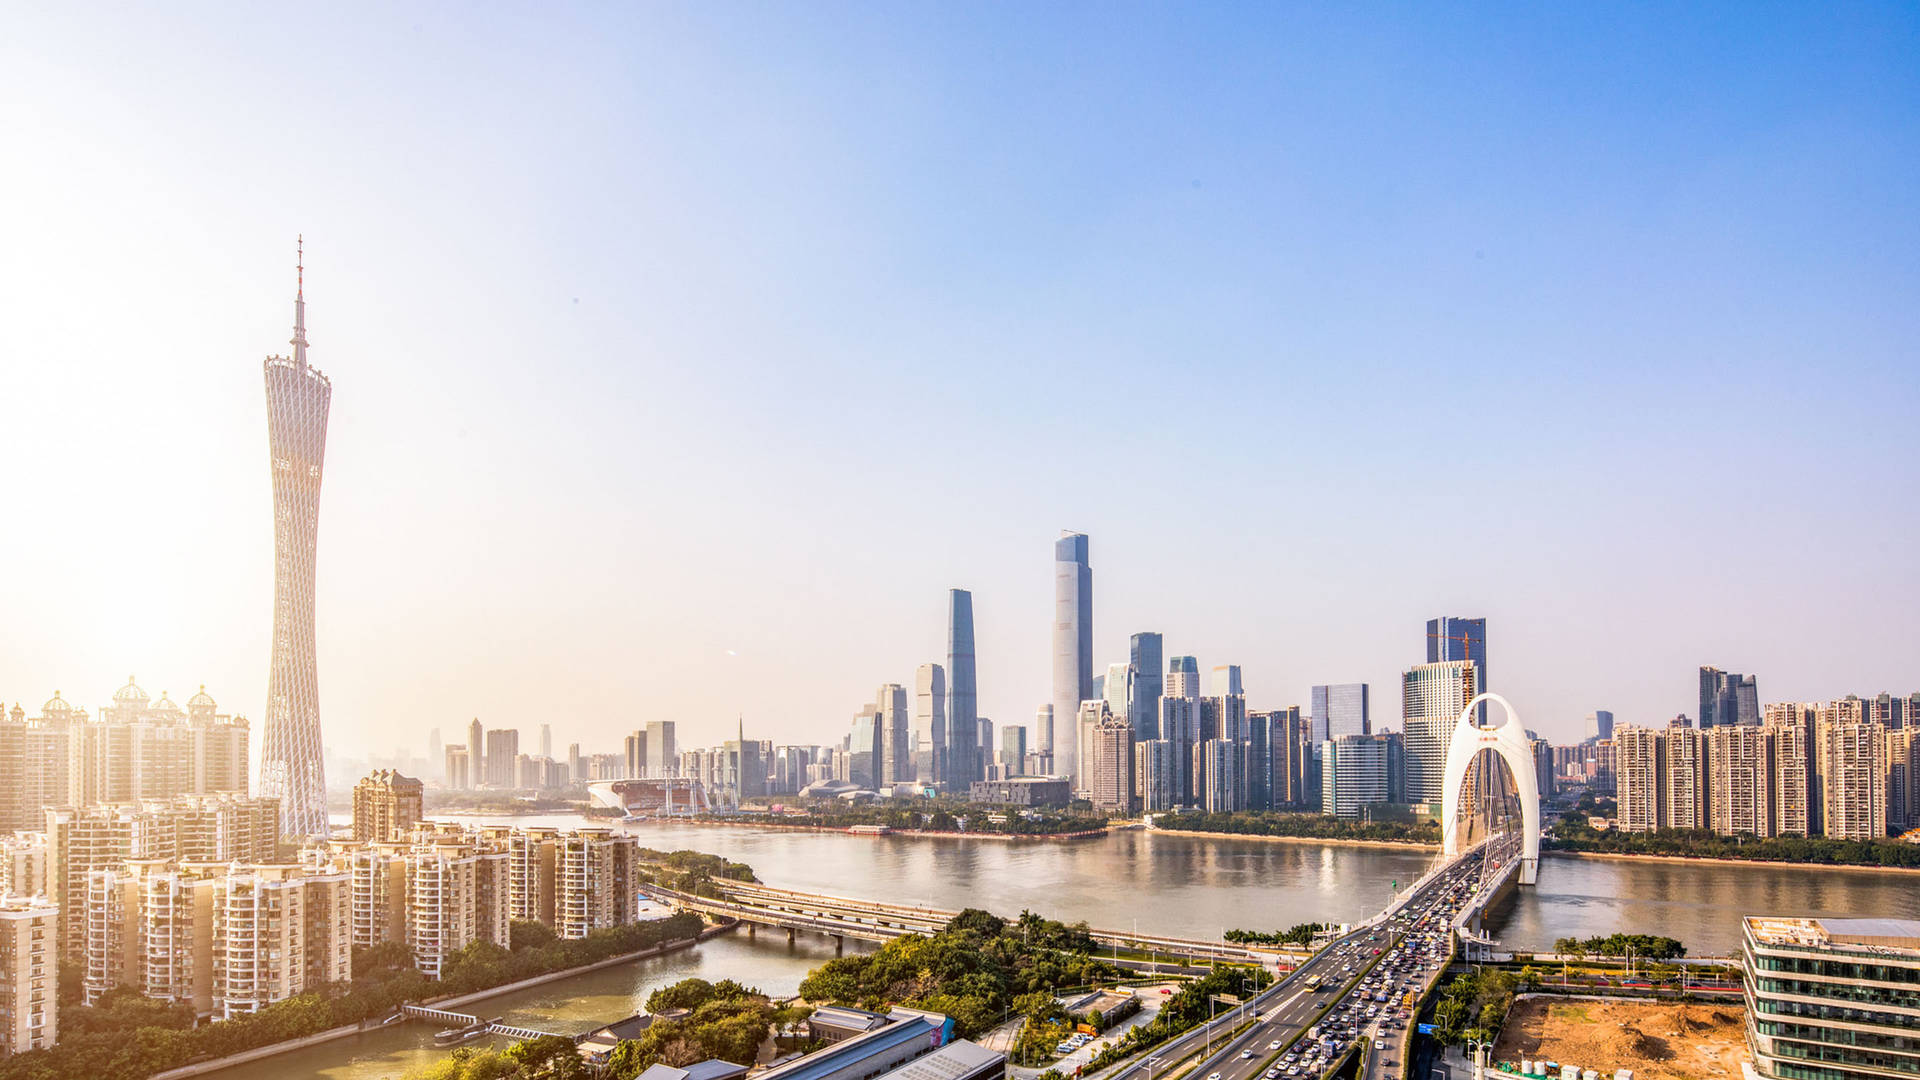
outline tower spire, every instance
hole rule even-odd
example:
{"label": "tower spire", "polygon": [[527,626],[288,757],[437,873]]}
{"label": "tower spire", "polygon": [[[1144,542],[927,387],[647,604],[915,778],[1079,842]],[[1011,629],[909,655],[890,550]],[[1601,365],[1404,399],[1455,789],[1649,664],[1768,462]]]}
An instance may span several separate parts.
{"label": "tower spire", "polygon": [[295,309],[294,335],[290,342],[294,347],[294,358],[302,371],[307,367],[307,344],[304,321],[304,241],[303,234],[297,234],[297,287]]}

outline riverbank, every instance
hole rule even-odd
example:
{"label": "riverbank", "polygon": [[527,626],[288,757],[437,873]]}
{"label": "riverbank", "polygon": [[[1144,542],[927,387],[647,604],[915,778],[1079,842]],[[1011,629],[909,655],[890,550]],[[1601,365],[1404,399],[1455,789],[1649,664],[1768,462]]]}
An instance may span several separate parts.
{"label": "riverbank", "polygon": [[844,835],[863,838],[907,837],[912,838],[979,839],[1015,841],[1079,840],[1105,836],[1114,829],[1139,828],[1138,823],[1121,823],[1100,828],[1070,832],[1023,834],[890,828],[885,832],[871,831],[865,826],[832,826],[785,822],[752,818],[737,819],[725,818],[649,818],[647,824],[674,824],[692,826],[722,826]]}
{"label": "riverbank", "polygon": [[[449,995],[407,1003],[448,1009],[507,995],[542,985],[625,964],[655,958],[686,949],[738,928],[738,921],[727,921],[704,929],[693,937],[664,943],[644,949],[460,995]],[[329,1042],[382,1029],[388,1025],[383,1021],[370,1019],[357,1024],[347,1025],[201,1062],[197,1062],[152,1074],[147,1080],[181,1080],[283,1055]]]}
{"label": "riverbank", "polygon": [[1892,867],[1862,864],[1828,863],[1714,857],[1706,855],[1666,855],[1643,853],[1590,852],[1560,849],[1543,849],[1542,854],[1550,857],[1652,863],[1681,863],[1695,865],[1703,864],[1768,868],[1787,868],[1813,870],[1843,870],[1898,875],[1920,874],[1920,867]]}
{"label": "riverbank", "polygon": [[1409,851],[1440,851],[1441,844],[1422,841],[1399,841],[1346,838],[1329,838],[1184,830],[1149,826],[1149,831],[1165,835],[1220,840],[1237,840],[1266,841],[1325,846],[1376,848]]}

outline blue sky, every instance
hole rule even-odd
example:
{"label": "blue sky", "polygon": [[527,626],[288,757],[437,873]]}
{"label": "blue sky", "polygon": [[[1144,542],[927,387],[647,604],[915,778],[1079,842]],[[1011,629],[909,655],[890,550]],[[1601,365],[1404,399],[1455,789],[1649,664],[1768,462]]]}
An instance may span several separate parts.
{"label": "blue sky", "polygon": [[103,701],[127,669],[178,698],[205,681],[226,706],[258,715],[264,692],[272,552],[258,360],[288,336],[292,235],[306,233],[312,357],[337,383],[321,529],[322,708],[338,748],[424,743],[428,725],[554,723],[556,738],[604,748],[641,720],[678,718],[687,742],[720,738],[738,712],[769,738],[833,739],[872,690],[942,652],[944,589],[975,589],[983,713],[1023,722],[1049,694],[1050,541],[1064,526],[1093,536],[1098,654],[1120,660],[1130,631],[1163,630],[1169,652],[1243,665],[1254,706],[1304,703],[1313,682],[1373,681],[1378,720],[1397,723],[1397,672],[1421,657],[1423,620],[1438,613],[1489,617],[1494,682],[1541,733],[1569,737],[1592,708],[1651,723],[1692,708],[1694,666],[1755,671],[1766,700],[1920,689],[1915,416],[1920,413],[1920,14],[1911,5],[1416,5],[618,5],[548,9],[456,5],[15,9],[0,49],[0,192],[7,515],[0,696]]}

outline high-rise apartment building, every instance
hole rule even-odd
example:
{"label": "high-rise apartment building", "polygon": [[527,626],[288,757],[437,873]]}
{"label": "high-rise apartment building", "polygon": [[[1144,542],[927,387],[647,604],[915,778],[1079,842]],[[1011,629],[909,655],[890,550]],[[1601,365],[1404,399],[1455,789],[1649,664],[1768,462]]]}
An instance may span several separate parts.
{"label": "high-rise apartment building", "polygon": [[1707,742],[1702,731],[1688,727],[1671,727],[1660,733],[1666,745],[1666,799],[1662,827],[1690,830],[1704,830],[1709,827]]}
{"label": "high-rise apartment building", "polygon": [[[1409,801],[1440,804],[1443,799],[1445,760],[1454,727],[1467,705],[1481,690],[1480,673],[1474,660],[1447,660],[1418,665],[1403,675],[1403,725],[1406,760],[1406,794]],[[1480,620],[1458,620],[1469,624]]]}
{"label": "high-rise apartment building", "polygon": [[1127,816],[1135,811],[1134,791],[1136,782],[1134,729],[1124,717],[1110,712],[1093,729],[1090,798],[1095,810]]}
{"label": "high-rise apartment building", "polygon": [[595,930],[632,923],[637,911],[637,845],[635,837],[615,834],[607,829],[579,829],[561,834],[556,841],[555,868],[555,934],[564,939],[581,939]]}
{"label": "high-rise apartment building", "polygon": [[407,938],[416,969],[431,979],[440,979],[453,955],[475,941],[484,940],[504,947],[508,944],[510,926],[508,860],[506,853],[482,850],[458,841],[417,845],[405,855],[407,890]]}
{"label": "high-rise apartment building", "polygon": [[1325,742],[1343,735],[1372,735],[1370,715],[1370,685],[1365,683],[1318,685],[1311,688],[1311,739],[1316,742]]}
{"label": "high-rise apartment building", "polygon": [[1156,632],[1142,632],[1132,636],[1130,643],[1130,662],[1133,673],[1133,687],[1129,697],[1128,721],[1134,727],[1138,740],[1160,739],[1160,700],[1164,691],[1163,660],[1163,636]]}
{"label": "high-rise apartment building", "polygon": [[343,984],[351,978],[351,880],[348,874],[291,865],[256,865],[216,877],[213,889],[212,1010],[217,1019],[231,1019],[330,983]]}
{"label": "high-rise apartment building", "polygon": [[118,870],[128,859],[175,859],[208,862],[272,862],[277,855],[279,814],[276,800],[230,796],[208,796],[132,805],[50,808],[45,812],[48,896],[59,910],[62,954],[79,957],[84,949],[83,926],[75,913],[86,893],[87,873],[101,869]]}
{"label": "high-rise apartment building", "polygon": [[1771,734],[1774,767],[1774,785],[1775,835],[1813,836],[1818,834],[1820,808],[1815,777],[1814,721],[1810,712],[1786,710],[1769,719],[1766,728]]}
{"label": "high-rise apartment building", "polygon": [[915,782],[923,786],[934,786],[944,783],[947,777],[947,694],[944,666],[936,663],[925,663],[916,670],[916,687],[912,750]]}
{"label": "high-rise apartment building", "polygon": [[947,678],[949,697],[947,712],[948,791],[964,791],[983,774],[978,723],[974,625],[971,592],[958,588],[949,590]]}
{"label": "high-rise apartment building", "polygon": [[1664,827],[1665,788],[1666,780],[1665,741],[1660,730],[1629,725],[1615,730],[1614,737],[1615,772],[1617,795],[1617,827],[1626,832],[1650,832]]}
{"label": "high-rise apartment building", "polygon": [[1828,838],[1863,840],[1884,838],[1887,834],[1887,757],[1883,729],[1870,722],[1842,722],[1824,724],[1819,732],[1818,778],[1821,786],[1824,833]]}
{"label": "high-rise apartment building", "polygon": [[271,356],[263,362],[274,508],[275,580],[269,683],[260,777],[260,793],[279,800],[282,832],[290,836],[324,837],[328,832],[315,639],[317,528],[331,390],[329,378],[308,364],[302,265],[296,294],[292,357]]}
{"label": "high-rise apartment building", "polygon": [[499,789],[511,789],[516,788],[519,730],[511,729],[490,729],[485,732],[486,742],[485,765],[487,786]]}
{"label": "high-rise apartment building", "polygon": [[1711,829],[1720,835],[1770,837],[1776,835],[1777,822],[1774,802],[1776,772],[1775,753],[1776,732],[1757,726],[1730,726],[1705,729],[1709,773],[1710,819]]}
{"label": "high-rise apartment building", "polygon": [[58,959],[56,926],[57,914],[53,907],[39,897],[0,897],[0,1057],[51,1048],[57,1040]]}
{"label": "high-rise apartment building", "polygon": [[1888,778],[1887,793],[1888,830],[1897,835],[1920,826],[1920,727],[1901,727],[1885,731]]}
{"label": "high-rise apartment building", "polygon": [[473,777],[471,767],[471,756],[467,746],[460,744],[448,744],[444,748],[443,780],[448,790],[469,790],[473,785]]}
{"label": "high-rise apartment building", "polygon": [[[1055,610],[1052,629],[1053,667],[1053,713],[1057,723],[1078,716],[1083,702],[1094,697],[1092,662],[1092,592],[1088,537],[1065,531],[1054,547]],[[1054,748],[1055,773],[1069,780],[1076,790],[1084,787],[1078,761],[1079,739],[1075,737],[1058,739]]]}
{"label": "high-rise apartment building", "polygon": [[391,769],[376,770],[356,784],[353,794],[353,836],[356,841],[394,842],[404,839],[415,824],[424,819],[423,799],[424,785],[419,779],[407,777]]}

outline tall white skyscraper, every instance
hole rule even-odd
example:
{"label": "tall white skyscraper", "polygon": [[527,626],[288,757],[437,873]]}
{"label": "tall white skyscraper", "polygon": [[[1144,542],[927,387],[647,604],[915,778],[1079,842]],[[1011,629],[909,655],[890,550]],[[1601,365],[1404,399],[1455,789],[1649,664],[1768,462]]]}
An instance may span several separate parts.
{"label": "tall white skyscraper", "polygon": [[916,672],[916,702],[913,726],[913,746],[914,778],[919,784],[932,785],[942,783],[947,777],[947,752],[946,689],[945,668],[936,662],[920,665]]}
{"label": "tall white skyscraper", "polygon": [[1443,802],[1445,759],[1455,725],[1468,702],[1479,693],[1477,664],[1470,660],[1453,660],[1418,665],[1403,674],[1403,721],[1405,748],[1406,796],[1409,802]]}
{"label": "tall white skyscraper", "polygon": [[264,362],[275,529],[275,579],[272,644],[260,778],[261,793],[280,799],[281,831],[291,837],[324,837],[329,831],[325,791],[324,752],[319,711],[315,633],[315,598],[318,516],[331,392],[330,379],[308,364],[304,312],[304,258],[299,259],[292,357],[271,356]]}
{"label": "tall white skyscraper", "polygon": [[1111,663],[1107,669],[1102,696],[1108,704],[1114,715],[1124,719],[1130,717],[1134,694],[1136,673],[1130,662]]}
{"label": "tall white skyscraper", "polygon": [[1050,703],[1039,706],[1036,713],[1034,734],[1036,742],[1036,752],[1051,756],[1054,752],[1054,706]]}
{"label": "tall white skyscraper", "polygon": [[[1083,534],[1064,531],[1054,548],[1055,609],[1052,634],[1053,658],[1053,714],[1058,722],[1077,721],[1082,702],[1094,697],[1092,663],[1092,595],[1088,537]],[[1056,740],[1054,752],[1054,773],[1080,786],[1078,734]]]}
{"label": "tall white skyscraper", "polygon": [[880,716],[882,762],[876,763],[877,783],[887,785],[908,783],[913,779],[914,769],[910,743],[911,726],[904,686],[889,683],[882,686],[876,693],[876,710]]}

